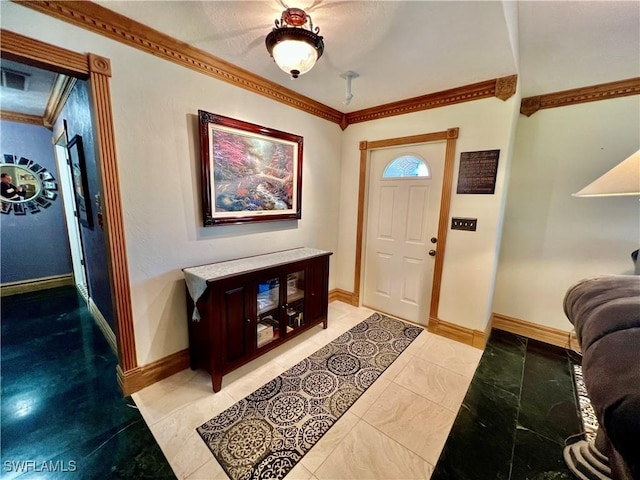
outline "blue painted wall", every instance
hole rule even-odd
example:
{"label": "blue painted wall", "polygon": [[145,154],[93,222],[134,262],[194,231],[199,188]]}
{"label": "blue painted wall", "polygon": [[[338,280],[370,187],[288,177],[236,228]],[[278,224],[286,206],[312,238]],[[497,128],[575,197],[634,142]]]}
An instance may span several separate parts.
{"label": "blue painted wall", "polygon": [[[0,271],[1,283],[16,282],[72,273],[72,266],[62,198],[60,193],[50,207],[35,214],[30,213],[18,216],[12,213],[0,215]],[[58,181],[58,176],[52,143],[52,132],[44,127],[0,120],[0,147],[2,155],[9,154],[22,156],[34,161],[46,168]]]}
{"label": "blue painted wall", "polygon": [[81,231],[89,292],[90,296],[115,333],[115,328],[105,238],[103,229],[98,225],[95,195],[102,194],[96,157],[91,110],[88,93],[87,83],[79,80],[74,87],[56,123],[54,131],[58,131],[64,121],[66,121],[69,142],[76,135],[80,135],[82,140],[89,186],[85,196],[92,206],[93,227],[80,226]]}

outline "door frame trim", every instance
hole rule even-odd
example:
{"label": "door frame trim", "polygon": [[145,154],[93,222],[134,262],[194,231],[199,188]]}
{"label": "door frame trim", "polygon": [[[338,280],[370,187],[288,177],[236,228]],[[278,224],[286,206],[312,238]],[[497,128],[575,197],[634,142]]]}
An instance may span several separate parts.
{"label": "door frame trim", "polygon": [[441,141],[446,141],[445,160],[443,175],[438,230],[438,253],[435,258],[432,291],[429,312],[429,323],[436,325],[439,321],[437,315],[438,311],[447,234],[449,213],[450,209],[456,144],[460,129],[456,127],[443,131],[403,137],[371,141],[363,141],[359,142],[360,158],[356,242],[355,266],[354,275],[354,289],[351,300],[352,305],[360,305],[363,246],[364,222],[366,203],[366,195],[369,185],[369,172],[371,151],[389,147]]}
{"label": "door frame trim", "polygon": [[[68,162],[68,154],[62,153],[67,151],[66,147],[68,143],[66,128],[63,127],[53,133],[52,139],[52,143],[59,179],[59,190],[61,194],[67,227],[72,261],[74,283],[78,288],[78,278],[81,274],[83,282],[81,290],[85,290],[80,292],[86,300],[88,295],[88,287],[87,283],[88,279],[84,257],[84,250],[83,241],[78,220],[74,213],[77,208],[76,201],[72,194],[67,196],[65,188],[72,188],[71,171]],[[69,216],[73,216],[74,225],[69,225],[70,221]],[[77,79],[73,78],[71,83],[75,85]],[[79,249],[79,258],[76,258],[76,253]],[[62,184],[69,182],[66,186]]]}
{"label": "door frame trim", "polygon": [[123,216],[118,173],[109,81],[111,76],[110,59],[90,53],[83,54],[53,45],[0,28],[1,41],[0,48],[1,57],[57,72],[87,81],[89,86],[89,96],[93,111],[92,121],[95,134],[96,156],[99,166],[98,171],[102,189],[105,235],[113,309],[116,323],[116,335],[118,347],[118,370],[125,373],[117,376],[124,395],[132,393],[125,380],[127,373],[137,368],[134,331]]}

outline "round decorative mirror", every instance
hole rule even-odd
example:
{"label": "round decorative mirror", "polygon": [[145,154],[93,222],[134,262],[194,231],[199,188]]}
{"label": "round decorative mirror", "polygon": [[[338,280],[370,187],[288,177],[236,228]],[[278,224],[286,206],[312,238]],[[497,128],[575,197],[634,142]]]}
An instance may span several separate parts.
{"label": "round decorative mirror", "polygon": [[24,215],[28,212],[35,214],[51,206],[51,202],[57,198],[58,187],[54,177],[47,169],[28,158],[5,154],[4,161],[0,164],[1,188],[0,197],[1,213],[6,214]]}

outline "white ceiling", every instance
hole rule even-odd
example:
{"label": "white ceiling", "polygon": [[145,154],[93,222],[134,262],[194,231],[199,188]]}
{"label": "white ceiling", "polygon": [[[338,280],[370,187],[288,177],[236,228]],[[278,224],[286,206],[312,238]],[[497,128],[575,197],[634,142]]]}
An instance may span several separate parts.
{"label": "white ceiling", "polygon": [[[519,74],[521,95],[525,97],[640,76],[640,1],[484,1],[343,1],[337,0],[183,1],[97,1],[101,5],[340,111],[349,112],[515,73]],[[325,53],[311,71],[294,81],[278,69],[266,50],[264,40],[286,6],[304,8],[324,37]],[[346,81],[339,76],[350,69],[361,75],[352,82],[353,99],[348,107],[344,103]]]}
{"label": "white ceiling", "polygon": [[[519,72],[522,96],[529,96],[640,76],[640,2],[602,1],[597,2],[551,1],[519,1],[505,5],[499,1],[379,1],[289,0],[267,0],[263,1],[99,1],[103,6],[154,28],[252,72],[344,112],[348,112]],[[311,71],[294,81],[279,70],[266,51],[264,40],[286,5],[306,9],[324,37],[325,53]],[[361,75],[352,82],[353,100],[349,106],[344,105],[346,82],[339,75],[350,69]],[[520,48],[511,46],[510,30]]]}
{"label": "white ceiling", "polygon": [[4,59],[1,62],[2,69],[6,69],[23,74],[27,76],[26,91],[22,91],[0,85],[0,110],[15,112],[31,115],[43,116],[54,86],[57,74]]}

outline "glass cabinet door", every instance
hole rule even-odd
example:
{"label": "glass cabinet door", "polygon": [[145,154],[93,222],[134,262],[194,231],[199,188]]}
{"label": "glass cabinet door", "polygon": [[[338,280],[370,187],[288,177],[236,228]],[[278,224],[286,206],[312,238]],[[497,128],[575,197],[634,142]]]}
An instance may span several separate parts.
{"label": "glass cabinet door", "polygon": [[286,282],[286,301],[285,310],[286,332],[288,333],[304,325],[304,308],[305,286],[305,271],[301,270],[287,275]]}
{"label": "glass cabinet door", "polygon": [[276,278],[258,282],[257,287],[257,322],[256,326],[257,332],[257,348],[260,348],[278,339],[280,334],[279,313],[280,285],[280,281],[277,276]]}

